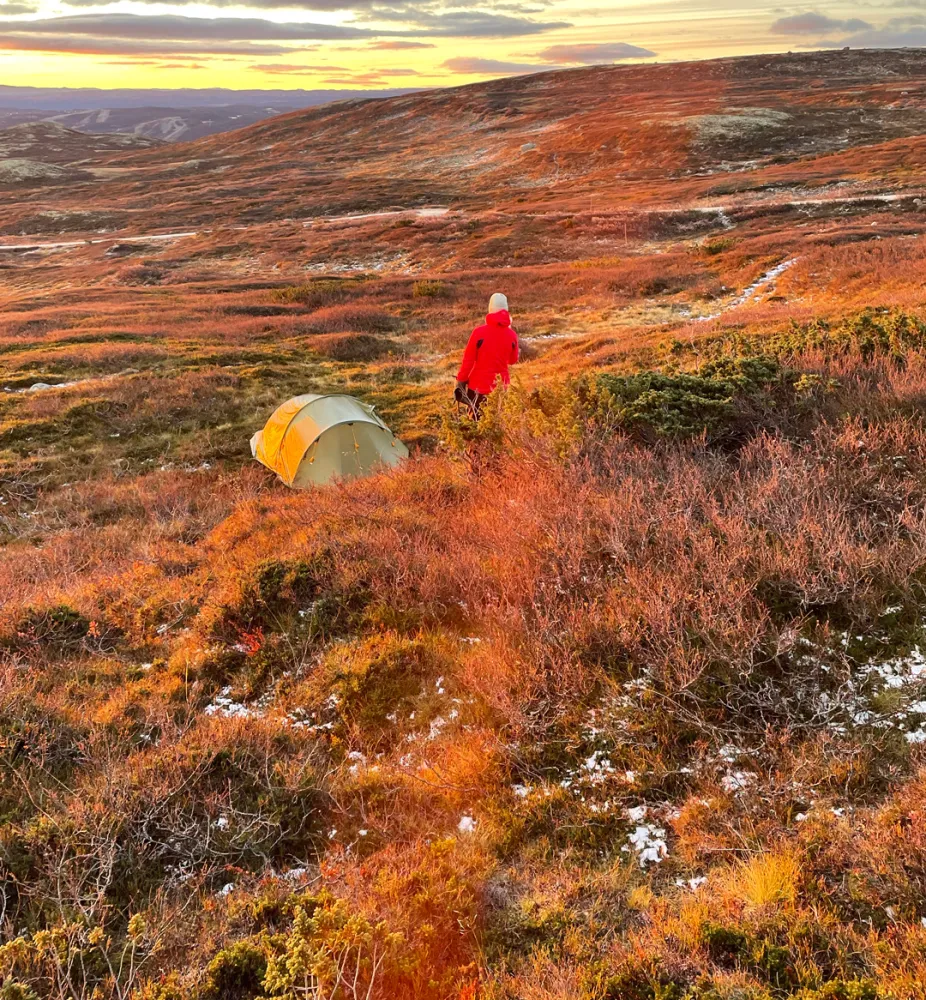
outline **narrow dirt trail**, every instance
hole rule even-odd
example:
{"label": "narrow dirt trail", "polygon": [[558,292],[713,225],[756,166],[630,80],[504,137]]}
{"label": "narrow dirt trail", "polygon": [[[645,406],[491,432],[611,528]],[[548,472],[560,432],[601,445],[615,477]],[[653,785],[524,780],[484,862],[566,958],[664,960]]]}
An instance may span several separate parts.
{"label": "narrow dirt trail", "polygon": [[762,274],[747,288],[718,311],[706,316],[694,317],[693,322],[706,322],[714,320],[739,307],[746,304],[760,293],[773,285],[777,278],[799,262],[800,258],[794,257],[781,262]]}

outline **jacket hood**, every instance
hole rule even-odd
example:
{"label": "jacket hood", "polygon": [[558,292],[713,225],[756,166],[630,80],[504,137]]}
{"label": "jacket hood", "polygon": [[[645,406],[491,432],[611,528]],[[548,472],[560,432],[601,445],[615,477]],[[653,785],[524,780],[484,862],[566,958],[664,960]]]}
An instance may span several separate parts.
{"label": "jacket hood", "polygon": [[486,317],[486,322],[493,325],[496,325],[505,327],[510,326],[511,320],[509,312],[505,309],[488,313]]}

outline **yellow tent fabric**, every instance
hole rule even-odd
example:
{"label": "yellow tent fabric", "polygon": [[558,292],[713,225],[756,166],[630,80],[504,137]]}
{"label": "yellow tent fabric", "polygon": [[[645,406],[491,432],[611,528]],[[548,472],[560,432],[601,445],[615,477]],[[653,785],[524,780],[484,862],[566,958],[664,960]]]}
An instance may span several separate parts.
{"label": "yellow tent fabric", "polygon": [[408,456],[408,449],[392,433],[370,406],[351,396],[306,394],[288,400],[273,412],[262,431],[258,431],[251,439],[252,456],[276,473],[289,487],[302,488],[324,484],[336,479],[353,478],[369,474],[379,465],[393,466]]}

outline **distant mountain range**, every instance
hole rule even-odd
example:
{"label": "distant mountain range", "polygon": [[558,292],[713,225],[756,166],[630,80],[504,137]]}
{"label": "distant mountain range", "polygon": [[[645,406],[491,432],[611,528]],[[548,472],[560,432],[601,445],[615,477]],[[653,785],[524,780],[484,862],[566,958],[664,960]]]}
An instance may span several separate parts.
{"label": "distant mountain range", "polygon": [[129,89],[113,90],[0,86],[0,127],[39,121],[50,121],[85,132],[105,134],[119,132],[167,141],[189,140],[238,128],[284,113],[344,99],[390,97],[412,92],[407,89],[374,91],[338,90],[261,90],[239,91],[218,88],[202,89]]}

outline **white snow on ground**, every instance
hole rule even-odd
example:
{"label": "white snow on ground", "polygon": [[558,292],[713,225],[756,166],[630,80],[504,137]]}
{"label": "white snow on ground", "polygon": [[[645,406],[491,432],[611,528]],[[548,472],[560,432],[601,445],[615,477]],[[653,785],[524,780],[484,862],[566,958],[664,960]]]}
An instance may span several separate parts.
{"label": "white snow on ground", "polygon": [[197,231],[171,233],[137,236],[114,236],[83,240],[77,240],[53,242],[17,244],[0,244],[0,251],[29,251],[47,249],[61,249],[115,242],[125,243],[142,242],[148,242],[160,240],[172,240],[199,235]]}
{"label": "white snow on ground", "polygon": [[351,222],[393,217],[412,216],[423,218],[432,218],[441,217],[448,214],[450,209],[446,207],[432,207],[430,208],[389,210],[367,213],[329,217],[321,216],[307,221],[303,225],[310,227],[317,222],[334,223]]}
{"label": "white snow on ground", "polygon": [[675,884],[680,887],[686,887],[693,891],[697,890],[702,885],[707,881],[707,876],[697,876],[686,880],[684,879],[677,879]]}
{"label": "white snow on ground", "polygon": [[[873,658],[856,666],[835,693],[824,691],[808,692],[808,699],[814,702],[816,712],[835,733],[847,733],[852,727],[867,726],[883,730],[899,730],[912,745],[926,742],[926,651],[918,645],[905,653],[885,660]],[[803,638],[798,644],[806,650],[797,661],[802,665],[830,673],[835,665],[831,658],[834,651],[818,647]],[[878,696],[886,692],[893,692],[888,710],[879,703]],[[840,637],[838,644],[844,649],[850,645],[853,637],[847,633]],[[884,611],[881,617],[898,612],[898,607]],[[871,637],[887,641],[888,635]]]}
{"label": "white snow on ground", "polygon": [[37,382],[28,387],[15,389],[4,387],[3,392],[13,394],[23,394],[70,387],[92,383],[110,381],[117,378],[138,373],[137,369],[131,368],[120,372],[107,375],[95,376],[61,383],[51,384],[43,382]]}
{"label": "white snow on ground", "polygon": [[98,380],[89,378],[54,384],[42,382],[35,383],[28,387],[18,389],[4,388],[3,392],[14,394],[21,394],[30,393],[62,388],[66,388]]}
{"label": "white snow on ground", "polygon": [[926,655],[920,648],[916,647],[906,654],[880,663],[869,665],[869,674],[879,676],[887,688],[898,689],[918,680],[926,680]]}
{"label": "white snow on ground", "polygon": [[633,831],[629,834],[627,845],[621,849],[625,852],[632,850],[636,855],[641,868],[645,868],[649,864],[658,864],[667,857],[668,853],[665,828],[645,821],[648,811],[647,806],[643,805],[625,810],[625,815],[635,824]]}
{"label": "white snow on ground", "polygon": [[205,714],[210,716],[214,715],[227,718],[247,718],[261,716],[262,712],[256,708],[234,701],[231,695],[232,687],[225,687],[204,710]]}
{"label": "white snow on ground", "polygon": [[729,793],[738,793],[746,790],[755,782],[757,775],[751,772],[741,771],[731,771],[721,777],[720,783],[722,788]]}
{"label": "white snow on ground", "polygon": [[610,760],[604,755],[603,751],[596,750],[584,761],[584,768],[588,773],[588,780],[597,784],[604,782],[607,777],[615,773],[615,769]]}

